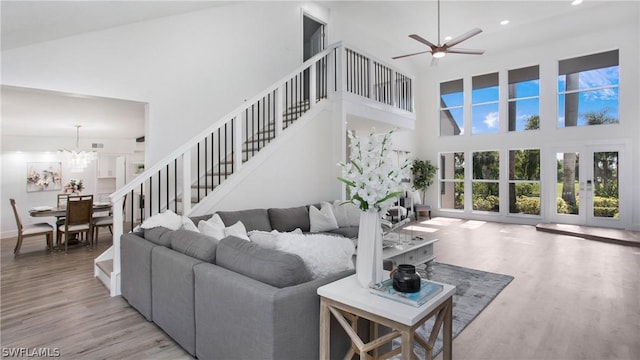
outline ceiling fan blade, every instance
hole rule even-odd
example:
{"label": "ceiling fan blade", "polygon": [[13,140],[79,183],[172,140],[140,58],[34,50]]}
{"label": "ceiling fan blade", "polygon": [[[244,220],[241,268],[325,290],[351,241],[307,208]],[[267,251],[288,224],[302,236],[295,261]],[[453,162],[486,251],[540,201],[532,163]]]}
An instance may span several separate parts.
{"label": "ceiling fan blade", "polygon": [[479,28],[475,28],[447,42],[442,46],[446,47],[451,47],[474,36],[479,34],[483,31]]}
{"label": "ceiling fan blade", "polygon": [[432,57],[432,59],[430,65],[430,66],[434,67],[432,66],[437,66],[439,59],[435,57]]}
{"label": "ceiling fan blade", "polygon": [[394,57],[391,59],[398,59],[411,56],[427,53],[432,52],[430,51],[424,51],[420,52],[404,55]]}
{"label": "ceiling fan blade", "polygon": [[410,34],[409,37],[426,45],[432,48],[436,47],[436,45],[427,40],[416,34]]}
{"label": "ceiling fan blade", "polygon": [[482,55],[486,51],[482,50],[473,49],[455,48],[448,48],[446,53],[463,54]]}

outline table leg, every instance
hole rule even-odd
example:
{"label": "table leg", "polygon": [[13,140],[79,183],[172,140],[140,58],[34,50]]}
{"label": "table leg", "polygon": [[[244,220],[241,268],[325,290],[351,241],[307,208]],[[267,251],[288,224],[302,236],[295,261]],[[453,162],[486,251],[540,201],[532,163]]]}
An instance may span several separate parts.
{"label": "table leg", "polygon": [[320,306],[320,324],[319,355],[319,360],[329,360],[330,356],[330,312],[327,304],[321,299]]}
{"label": "table leg", "polygon": [[443,360],[452,360],[452,296],[447,300],[447,304],[445,309],[445,313],[443,329]]}
{"label": "table leg", "polygon": [[410,332],[406,331],[402,331],[401,340],[401,359],[404,360],[411,360],[412,358],[413,350],[412,346],[413,348],[412,336]]}

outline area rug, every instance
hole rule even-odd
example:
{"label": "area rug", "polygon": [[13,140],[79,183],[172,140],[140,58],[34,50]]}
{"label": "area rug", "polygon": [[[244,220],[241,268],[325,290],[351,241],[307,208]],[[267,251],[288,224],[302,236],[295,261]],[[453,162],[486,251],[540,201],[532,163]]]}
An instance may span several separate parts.
{"label": "area rug", "polygon": [[[499,274],[481,271],[442,263],[435,263],[432,280],[456,286],[456,291],[453,297],[453,309],[452,334],[454,338],[486,308],[489,304],[514,278],[513,276]],[[429,333],[433,326],[434,319],[430,319],[417,330],[424,338],[428,338]],[[442,331],[440,331],[433,350],[433,358],[442,350]],[[414,350],[419,359],[426,359],[424,348],[415,345]],[[394,347],[399,345],[399,341],[394,341]],[[424,269],[418,269],[420,273]]]}

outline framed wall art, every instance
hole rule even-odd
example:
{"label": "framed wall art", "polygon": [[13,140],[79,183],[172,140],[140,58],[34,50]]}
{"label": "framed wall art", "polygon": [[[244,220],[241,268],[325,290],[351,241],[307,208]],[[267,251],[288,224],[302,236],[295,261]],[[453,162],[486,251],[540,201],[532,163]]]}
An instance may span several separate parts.
{"label": "framed wall art", "polygon": [[62,181],[61,170],[62,166],[61,162],[31,162],[27,164],[27,192],[52,191],[58,191],[62,189]]}

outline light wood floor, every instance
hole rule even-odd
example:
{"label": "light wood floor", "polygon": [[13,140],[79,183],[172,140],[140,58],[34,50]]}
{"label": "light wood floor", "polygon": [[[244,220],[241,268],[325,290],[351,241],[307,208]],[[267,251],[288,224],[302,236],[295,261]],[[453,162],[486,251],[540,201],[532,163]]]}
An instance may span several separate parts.
{"label": "light wood floor", "polygon": [[[415,234],[438,237],[440,241],[435,246],[437,261],[489,271],[513,275],[515,279],[453,342],[454,359],[489,359],[496,360],[539,359],[568,360],[597,359],[640,359],[640,249],[536,231],[534,226],[490,223],[442,218],[412,224]],[[108,237],[100,242],[100,250],[90,252],[82,248],[71,249],[69,254],[44,252],[44,240],[26,239],[20,258],[14,258],[12,252],[16,239],[2,239],[0,244],[1,278],[1,347],[59,347],[62,359],[182,359],[190,357],[156,326],[146,321],[120,297],[110,298],[106,290],[92,275],[92,259],[109,245]]]}

